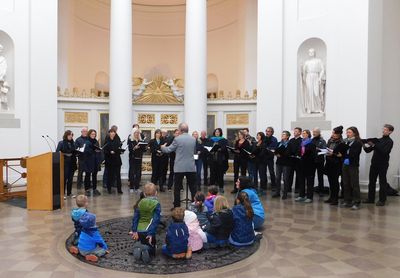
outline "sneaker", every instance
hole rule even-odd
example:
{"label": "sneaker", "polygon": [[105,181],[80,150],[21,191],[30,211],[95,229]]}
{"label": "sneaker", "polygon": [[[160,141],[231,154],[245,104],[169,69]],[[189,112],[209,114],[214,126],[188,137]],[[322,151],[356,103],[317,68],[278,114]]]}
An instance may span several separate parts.
{"label": "sneaker", "polygon": [[130,189],[130,193],[132,194],[136,192],[135,191],[134,189]]}
{"label": "sneaker", "polygon": [[279,198],[281,196],[280,193],[274,193],[272,196],[272,198]]}
{"label": "sneaker", "polygon": [[357,204],[354,204],[351,208],[351,210],[359,210],[360,208],[361,207]]}
{"label": "sneaker", "polygon": [[94,190],[93,191],[93,196],[99,196],[102,194],[96,189]]}
{"label": "sneaker", "polygon": [[172,191],[172,189],[169,188],[168,191],[170,194]]}
{"label": "sneaker", "polygon": [[97,262],[98,261],[98,257],[96,255],[90,254],[85,256],[85,260],[93,262]]}
{"label": "sneaker", "polygon": [[179,191],[182,193],[185,191],[182,189]]}
{"label": "sneaker", "polygon": [[146,264],[148,264],[151,260],[149,252],[147,249],[143,249],[145,250],[142,250],[141,255],[142,261]]}
{"label": "sneaker", "polygon": [[67,198],[68,197],[64,195],[63,199],[66,200]]}
{"label": "sneaker", "polygon": [[351,208],[352,206],[352,204],[344,202],[344,203],[341,204],[340,207],[347,208]]}
{"label": "sneaker", "polygon": [[385,202],[381,201],[378,201],[376,204],[376,206],[385,206]]}
{"label": "sneaker", "polygon": [[186,253],[186,259],[191,259],[192,257],[192,251],[191,247],[188,247],[188,249]]}
{"label": "sneaker", "polygon": [[308,198],[303,201],[305,203],[311,203],[314,201],[312,199]]}
{"label": "sneaker", "polygon": [[300,196],[294,199],[296,200],[294,201],[299,202],[303,202],[307,199],[304,197],[300,197]]}
{"label": "sneaker", "polygon": [[77,247],[75,246],[70,246],[69,249],[69,251],[71,254],[78,255],[79,251]]}
{"label": "sneaker", "polygon": [[76,195],[72,195],[72,198],[75,199],[76,197]]}

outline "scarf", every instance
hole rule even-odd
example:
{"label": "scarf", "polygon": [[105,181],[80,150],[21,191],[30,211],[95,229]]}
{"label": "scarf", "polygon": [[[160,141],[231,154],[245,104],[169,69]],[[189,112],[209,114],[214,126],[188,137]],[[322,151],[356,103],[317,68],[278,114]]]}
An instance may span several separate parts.
{"label": "scarf", "polygon": [[218,136],[214,136],[210,138],[212,139],[211,140],[215,143],[215,142],[219,142],[222,138],[223,139],[225,138],[221,136],[216,137]]}
{"label": "scarf", "polygon": [[313,139],[308,138],[304,138],[303,140],[302,138],[301,147],[301,156],[303,156],[305,152],[305,149],[306,145],[310,144],[312,140]]}
{"label": "scarf", "polygon": [[289,140],[283,141],[283,140],[279,143],[278,147],[285,146],[283,147],[287,148]]}

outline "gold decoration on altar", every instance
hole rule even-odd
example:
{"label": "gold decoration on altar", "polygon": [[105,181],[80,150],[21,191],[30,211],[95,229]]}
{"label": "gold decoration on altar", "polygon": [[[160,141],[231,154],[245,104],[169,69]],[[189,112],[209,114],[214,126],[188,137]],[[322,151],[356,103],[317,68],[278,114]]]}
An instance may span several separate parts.
{"label": "gold decoration on altar", "polygon": [[233,174],[234,172],[234,163],[229,161],[228,164],[229,167],[228,168],[227,173]]}
{"label": "gold decoration on altar", "polygon": [[249,115],[247,114],[227,114],[226,117],[226,121],[227,125],[248,125],[249,123]]}
{"label": "gold decoration on altar", "polygon": [[161,124],[164,125],[174,125],[178,124],[178,115],[176,114],[161,114]]}
{"label": "gold decoration on altar", "polygon": [[155,114],[149,114],[139,113],[138,116],[138,123],[141,124],[155,124]]}
{"label": "gold decoration on altar", "polygon": [[[151,81],[145,88],[142,94],[136,99],[134,101],[135,104],[180,104],[184,102],[177,98],[174,94],[174,92],[171,87],[168,83],[171,79],[168,79],[161,75],[159,76],[155,76]],[[173,79],[173,83],[179,90],[182,93],[184,85],[183,79]],[[133,80],[133,85],[134,89],[142,85],[144,79],[135,77]]]}
{"label": "gold decoration on altar", "polygon": [[67,123],[88,123],[88,113],[86,112],[65,112],[64,115],[64,122]]}
{"label": "gold decoration on altar", "polygon": [[152,172],[152,170],[151,161],[143,161],[142,164],[142,171],[145,172]]}

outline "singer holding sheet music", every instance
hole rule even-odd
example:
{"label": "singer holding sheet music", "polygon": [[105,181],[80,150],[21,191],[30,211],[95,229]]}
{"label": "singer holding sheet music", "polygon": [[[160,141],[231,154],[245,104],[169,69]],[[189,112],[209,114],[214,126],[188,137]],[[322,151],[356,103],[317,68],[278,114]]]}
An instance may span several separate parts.
{"label": "singer holding sheet music", "polygon": [[121,187],[121,177],[120,173],[121,169],[122,161],[120,156],[122,152],[120,139],[117,136],[115,129],[110,129],[108,132],[108,138],[107,142],[103,147],[104,154],[105,158],[105,167],[107,170],[107,190],[110,195],[112,193],[111,189],[111,185],[112,185],[116,182],[118,194],[123,194]]}
{"label": "singer holding sheet music", "polygon": [[229,167],[228,162],[229,155],[227,149],[228,141],[223,137],[222,128],[216,128],[213,133],[213,136],[209,139],[211,139],[212,147],[209,158],[210,158],[210,185],[218,185],[221,193],[224,193],[224,176]]}
{"label": "singer holding sheet music", "polygon": [[[270,153],[274,154],[270,151],[268,149],[267,151],[265,134],[262,132],[258,132],[256,136],[256,138],[257,142],[253,148],[252,154],[255,156],[255,164],[257,173],[260,178],[260,195],[266,195],[267,187],[267,165],[269,157],[268,158],[269,153]],[[275,180],[275,174],[273,166],[272,168],[273,173],[273,177]],[[270,175],[272,175],[272,173],[270,170]],[[275,181],[272,183],[275,184]],[[272,156],[272,160],[273,162],[273,158]]]}
{"label": "singer holding sheet music", "polygon": [[158,130],[155,130],[154,138],[150,140],[149,145],[149,146],[151,153],[151,159],[152,171],[151,182],[157,185],[158,183],[160,192],[164,192],[165,191],[163,187],[165,181],[163,179],[163,165],[167,163],[167,158],[165,154],[161,151],[161,147],[165,142],[164,138],[162,138],[160,129],[156,129]]}
{"label": "singer holding sheet music", "polygon": [[71,130],[66,130],[63,136],[63,140],[59,142],[57,147],[56,152],[61,152],[64,157],[64,189],[66,192],[66,197],[71,197],[69,196],[76,197],[72,195],[72,185],[74,173],[77,168],[76,161],[75,150],[75,146],[73,138],[73,134]]}
{"label": "singer holding sheet music", "polygon": [[243,150],[247,150],[250,149],[250,145],[249,141],[245,139],[245,133],[242,129],[238,133],[238,138],[235,142],[234,148],[233,150],[231,149],[234,155],[234,174],[233,187],[233,191],[230,192],[235,195],[238,191],[237,186],[236,188],[236,183],[240,175],[241,176],[246,176],[247,167],[248,161],[248,154]]}
{"label": "singer holding sheet music", "polygon": [[374,203],[375,201],[376,182],[379,175],[379,201],[375,204],[378,206],[384,206],[386,201],[387,193],[387,180],[386,176],[389,165],[390,153],[393,147],[393,141],[390,136],[394,130],[394,126],[387,124],[383,126],[382,138],[374,140],[367,141],[364,145],[364,149],[367,153],[374,152],[371,161],[369,176],[369,183],[368,198],[364,203]]}
{"label": "singer holding sheet music", "polygon": [[143,154],[146,150],[147,144],[142,140],[141,131],[137,128],[133,128],[132,133],[128,138],[129,160],[129,177],[130,191],[131,193],[135,192],[139,189],[141,180],[142,172],[142,162]]}
{"label": "singer holding sheet music", "polygon": [[88,130],[88,136],[84,144],[84,148],[82,156],[83,158],[83,162],[82,169],[85,174],[84,184],[85,186],[85,195],[90,197],[92,189],[93,196],[97,196],[102,194],[97,190],[97,174],[99,170],[101,162],[101,148],[99,147],[99,143],[96,138],[98,133],[93,129]]}
{"label": "singer holding sheet music", "polygon": [[[77,189],[81,189],[82,188],[83,176],[83,171],[84,157],[81,152],[77,152],[78,160],[78,166],[77,185]],[[87,139],[87,136],[88,130],[86,127],[81,129],[81,136],[76,139],[75,142],[75,149],[82,149]]]}

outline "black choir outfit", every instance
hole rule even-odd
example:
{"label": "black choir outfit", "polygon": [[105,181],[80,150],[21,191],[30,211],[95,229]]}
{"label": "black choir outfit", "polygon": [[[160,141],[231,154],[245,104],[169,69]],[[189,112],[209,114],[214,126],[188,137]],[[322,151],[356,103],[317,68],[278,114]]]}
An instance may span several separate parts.
{"label": "black choir outfit", "polygon": [[77,168],[75,150],[75,144],[73,140],[69,140],[65,139],[61,141],[60,141],[57,146],[56,152],[60,152],[63,154],[64,158],[64,190],[66,191],[66,195],[69,196],[72,194],[72,187],[74,172],[75,172]]}
{"label": "black choir outfit", "polygon": [[[82,186],[83,180],[83,171],[84,157],[81,153],[77,152],[78,169],[77,182],[77,187],[79,190]],[[81,136],[75,140],[75,149],[82,148],[85,143],[87,139],[87,137]]]}
{"label": "black choir outfit", "polygon": [[301,145],[302,139],[300,136],[296,138],[291,138],[288,143],[288,148],[291,164],[289,180],[290,190],[291,191],[292,186],[294,177],[294,173],[296,173],[295,186],[295,188],[296,192],[299,188],[301,181],[302,177],[301,168],[301,163],[300,159],[301,155]]}
{"label": "black choir outfit", "polygon": [[339,193],[339,186],[340,188],[339,177],[341,176],[342,168],[342,159],[341,155],[346,151],[344,148],[344,142],[342,138],[336,139],[330,138],[327,143],[327,148],[332,149],[332,154],[328,154],[326,157],[325,172],[328,178],[330,195],[328,200],[324,201],[333,205],[338,205]]}
{"label": "black choir outfit", "polygon": [[[299,192],[299,197],[306,198],[311,200],[313,199],[315,171],[315,161],[317,153],[316,151],[316,147],[310,138],[304,138],[301,143],[301,147],[300,156],[301,154],[300,162],[301,168],[300,172],[301,174],[301,178]],[[297,172],[296,175],[297,177]]]}
{"label": "black choir outfit", "polygon": [[[252,153],[255,157],[255,162],[256,172],[260,178],[260,190],[262,194],[266,194],[267,186],[267,169],[268,161],[269,157],[268,156],[270,151],[267,150],[265,142],[261,142],[260,144],[256,143],[253,147]],[[275,180],[275,175],[273,167],[272,168],[273,173],[273,177]],[[275,184],[275,181],[272,183]],[[272,160],[273,162],[273,157]],[[270,173],[272,176],[271,172]]]}
{"label": "black choir outfit", "polygon": [[100,165],[102,161],[102,154],[97,139],[93,139],[88,137],[84,143],[85,147],[82,155],[81,153],[82,161],[82,170],[85,174],[84,182],[86,194],[89,195],[90,193],[90,189],[92,189],[94,195],[101,195],[97,190],[97,174],[100,168]]}
{"label": "black choir outfit", "polygon": [[[271,187],[274,188],[276,187],[276,178],[274,166],[274,152],[277,147],[278,143],[278,142],[275,136],[266,136],[265,139],[265,147],[267,151],[265,155],[266,163],[266,170],[268,170],[270,174],[271,183]],[[261,181],[261,176],[260,179]]]}
{"label": "black choir outfit", "polygon": [[151,159],[152,171],[151,182],[157,185],[158,184],[161,192],[165,191],[163,187],[165,182],[163,175],[163,168],[168,161],[167,160],[167,156],[161,150],[161,145],[165,144],[165,139],[161,137],[159,140],[155,139],[156,138],[151,139],[149,143],[149,147],[151,152]]}
{"label": "black choir outfit", "polygon": [[276,189],[273,197],[280,197],[281,189],[281,184],[282,178],[284,184],[282,192],[282,199],[287,199],[287,195],[291,188],[292,184],[290,183],[290,179],[292,160],[290,156],[290,151],[288,147],[289,140],[285,141],[281,140],[283,141],[279,142],[277,147],[275,150],[275,155],[277,156],[276,165]]}
{"label": "black choir outfit", "polygon": [[235,150],[233,150],[234,156],[234,172],[233,191],[237,193],[236,183],[237,179],[238,179],[240,174],[240,176],[246,176],[247,169],[248,157],[249,155],[243,150],[249,151],[250,149],[250,144],[248,140],[244,139],[242,143],[240,143],[240,140],[236,140],[234,146]]}
{"label": "black choir outfit", "polygon": [[387,176],[386,178],[388,167],[389,167],[390,153],[393,147],[393,140],[388,136],[383,136],[372,146],[364,146],[364,149],[367,153],[374,152],[371,161],[369,176],[369,184],[368,197],[367,201],[371,203],[375,202],[376,183],[379,175],[379,201],[382,205],[386,202],[387,194]]}
{"label": "black choir outfit", "polygon": [[120,156],[122,152],[121,147],[121,142],[119,137],[115,136],[112,140],[109,136],[103,149],[105,158],[105,166],[107,174],[107,187],[108,193],[111,193],[111,186],[116,182],[118,194],[122,194],[121,185],[121,174],[120,176],[122,161]]}
{"label": "black choir outfit", "polygon": [[[165,182],[168,169],[168,165],[169,167],[169,173],[167,185],[168,190],[171,190],[174,183],[174,166],[176,154],[175,152],[172,152],[164,155],[166,155],[166,162],[164,166],[163,167],[163,179]],[[172,143],[174,139],[174,136],[170,136],[166,138],[165,141],[168,144],[165,146],[170,146]]]}
{"label": "black choir outfit", "polygon": [[360,197],[359,174],[359,166],[360,156],[362,149],[362,143],[360,140],[354,139],[345,139],[346,150],[343,155],[342,178],[343,178],[344,196],[345,206],[350,207],[354,205],[358,207],[360,203]]}
{"label": "black choir outfit", "polygon": [[142,173],[142,162],[143,154],[146,150],[146,145],[139,145],[140,142],[144,142],[142,140],[138,141],[134,139],[129,136],[128,138],[129,162],[129,179],[130,189],[138,190],[140,186],[141,179]]}
{"label": "black choir outfit", "polygon": [[[318,180],[318,191],[321,197],[322,194],[323,196],[324,190],[324,174],[325,156],[323,155],[317,155],[315,161],[315,166],[317,174]],[[317,150],[321,149],[326,149],[327,144],[325,140],[320,136],[316,136],[318,137],[313,137],[312,140],[313,144],[316,146]]]}
{"label": "black choir outfit", "polygon": [[202,162],[203,174],[203,181],[204,185],[208,186],[208,167],[209,169],[208,162],[208,151],[204,149],[204,146],[209,146],[211,145],[210,140],[208,137],[201,138],[201,136],[199,139],[201,147],[201,152],[199,158]]}
{"label": "black choir outfit", "polygon": [[229,167],[228,162],[229,155],[227,150],[228,140],[222,137],[212,137],[210,141],[214,150],[210,153],[209,157],[210,175],[210,185],[218,185],[222,193],[223,192],[224,184],[224,176]]}

